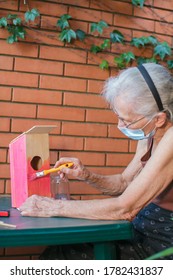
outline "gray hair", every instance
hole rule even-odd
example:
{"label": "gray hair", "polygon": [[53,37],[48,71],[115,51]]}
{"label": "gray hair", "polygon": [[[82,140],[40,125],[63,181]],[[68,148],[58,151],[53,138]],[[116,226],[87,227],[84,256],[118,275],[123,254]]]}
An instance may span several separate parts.
{"label": "gray hair", "polygon": [[[132,67],[123,71],[116,77],[111,77],[106,80],[102,93],[104,98],[109,104],[112,109],[114,109],[114,102],[116,97],[119,96],[126,100],[127,104],[133,105],[134,111],[139,114],[147,116],[152,115],[160,111],[159,110],[155,100],[146,82],[137,67]],[[173,121],[173,79],[171,75],[168,70],[164,67],[158,64],[152,63],[146,63],[142,65],[146,68],[157,89],[161,99],[163,106],[164,110],[171,121]]]}

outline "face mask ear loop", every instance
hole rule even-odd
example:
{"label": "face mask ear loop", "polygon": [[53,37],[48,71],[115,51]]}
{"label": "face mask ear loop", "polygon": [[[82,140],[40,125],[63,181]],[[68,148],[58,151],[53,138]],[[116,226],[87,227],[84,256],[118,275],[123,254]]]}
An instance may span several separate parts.
{"label": "face mask ear loop", "polygon": [[155,100],[158,107],[159,111],[163,111],[164,110],[162,102],[159,94],[156,87],[155,86],[153,81],[150,76],[145,67],[142,64],[137,67],[143,77],[149,88]]}

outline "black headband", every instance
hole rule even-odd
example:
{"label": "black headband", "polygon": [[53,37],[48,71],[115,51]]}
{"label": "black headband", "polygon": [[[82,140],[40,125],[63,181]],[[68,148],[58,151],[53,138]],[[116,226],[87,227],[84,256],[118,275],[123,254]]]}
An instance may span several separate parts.
{"label": "black headband", "polygon": [[146,69],[141,63],[138,67],[137,67],[140,72],[145,80],[156,102],[159,109],[159,111],[163,111],[164,110],[162,102],[160,98],[160,96],[154,84],[154,83]]}

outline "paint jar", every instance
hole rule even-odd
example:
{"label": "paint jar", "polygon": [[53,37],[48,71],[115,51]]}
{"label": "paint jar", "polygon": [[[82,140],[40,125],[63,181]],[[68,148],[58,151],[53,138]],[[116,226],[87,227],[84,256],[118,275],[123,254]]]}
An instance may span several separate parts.
{"label": "paint jar", "polygon": [[65,200],[70,200],[70,194],[69,185],[69,181],[67,177],[65,175],[62,179],[58,174],[51,174],[51,196],[56,199]]}

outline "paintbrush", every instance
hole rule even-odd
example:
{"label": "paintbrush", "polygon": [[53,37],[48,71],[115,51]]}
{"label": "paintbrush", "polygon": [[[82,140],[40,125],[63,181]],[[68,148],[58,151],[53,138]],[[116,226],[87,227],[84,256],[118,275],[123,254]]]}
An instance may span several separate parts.
{"label": "paintbrush", "polygon": [[73,164],[72,162],[68,162],[68,163],[63,164],[56,168],[52,168],[47,170],[45,170],[38,172],[35,173],[30,176],[30,180],[35,180],[35,179],[43,177],[54,172],[60,171],[62,167],[70,168]]}

